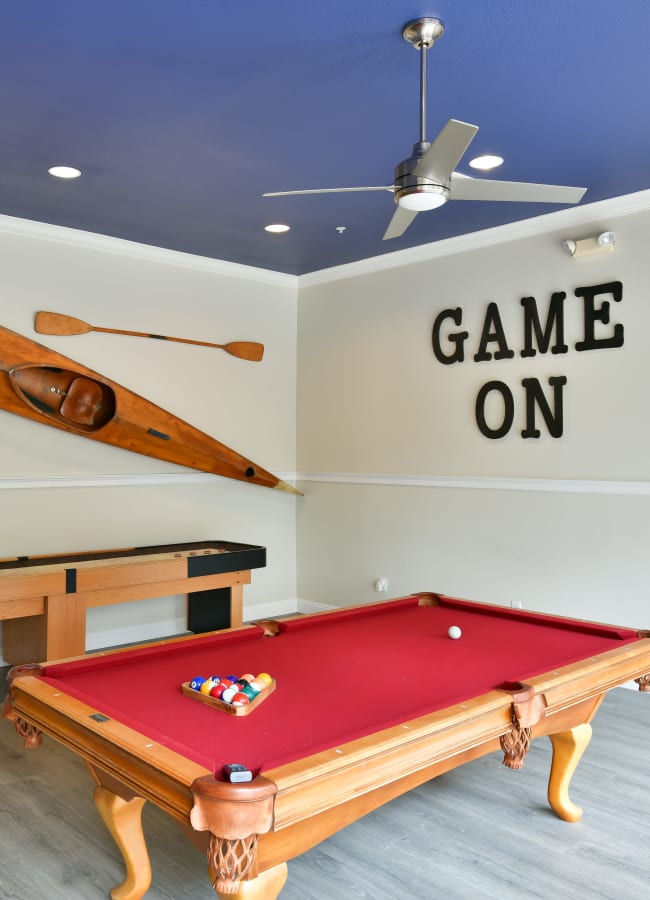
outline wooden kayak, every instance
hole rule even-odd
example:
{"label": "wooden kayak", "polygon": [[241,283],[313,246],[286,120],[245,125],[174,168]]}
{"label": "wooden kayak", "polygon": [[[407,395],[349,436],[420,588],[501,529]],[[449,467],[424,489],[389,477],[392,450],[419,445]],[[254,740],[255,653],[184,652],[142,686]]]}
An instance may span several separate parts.
{"label": "wooden kayak", "polygon": [[260,466],[174,415],[115,382],[41,344],[0,326],[0,409],[40,422],[77,435],[190,468],[297,494],[297,490]]}

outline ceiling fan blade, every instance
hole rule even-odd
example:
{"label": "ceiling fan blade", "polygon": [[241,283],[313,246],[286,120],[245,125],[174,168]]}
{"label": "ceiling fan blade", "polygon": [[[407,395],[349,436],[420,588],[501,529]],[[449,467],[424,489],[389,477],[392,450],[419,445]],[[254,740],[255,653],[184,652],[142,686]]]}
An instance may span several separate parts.
{"label": "ceiling fan blade", "polygon": [[412,174],[418,177],[430,178],[440,184],[445,185],[478,131],[478,127],[455,119],[450,119],[441,130],[429,148],[418,162],[413,170]]}
{"label": "ceiling fan blade", "polygon": [[389,239],[401,236],[409,226],[417,214],[417,211],[408,210],[398,206],[390,222],[386,231],[383,236],[383,240]]}
{"label": "ceiling fan blade", "polygon": [[394,185],[387,186],[356,187],[346,188],[314,189],[302,190],[298,190],[275,192],[267,192],[261,196],[266,197],[315,194],[350,192],[375,191],[387,191],[394,192]]}
{"label": "ceiling fan blade", "polygon": [[482,179],[477,179],[452,175],[450,189],[450,199],[455,200],[474,200],[520,202],[533,202],[567,204],[574,204],[580,201],[587,189],[576,187]]}

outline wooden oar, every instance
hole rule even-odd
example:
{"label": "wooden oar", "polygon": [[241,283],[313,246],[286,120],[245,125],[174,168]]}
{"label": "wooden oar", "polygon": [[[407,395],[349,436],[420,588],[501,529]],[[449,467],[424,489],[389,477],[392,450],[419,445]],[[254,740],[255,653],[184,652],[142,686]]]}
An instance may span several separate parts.
{"label": "wooden oar", "polygon": [[125,330],[97,327],[77,318],[52,312],[40,311],[35,314],[34,326],[37,333],[55,335],[77,335],[92,332],[99,332],[131,336],[136,336],[178,342],[224,350],[231,355],[250,361],[258,362],[262,359],[265,345],[255,342],[236,341],[223,344],[210,343],[202,341]]}

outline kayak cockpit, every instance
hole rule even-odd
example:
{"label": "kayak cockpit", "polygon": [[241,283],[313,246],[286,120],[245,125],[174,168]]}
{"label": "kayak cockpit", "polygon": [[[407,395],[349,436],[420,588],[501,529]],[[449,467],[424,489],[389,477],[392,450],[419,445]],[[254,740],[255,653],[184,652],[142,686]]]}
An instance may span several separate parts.
{"label": "kayak cockpit", "polygon": [[115,393],[111,387],[80,373],[54,366],[26,364],[12,368],[8,373],[10,383],[21,400],[33,409],[62,425],[85,432],[97,431],[113,419],[116,409]]}

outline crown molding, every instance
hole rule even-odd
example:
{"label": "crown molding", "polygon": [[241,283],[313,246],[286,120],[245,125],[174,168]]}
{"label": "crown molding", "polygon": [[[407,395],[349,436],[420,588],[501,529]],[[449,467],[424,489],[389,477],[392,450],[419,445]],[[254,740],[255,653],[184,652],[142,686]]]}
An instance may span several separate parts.
{"label": "crown molding", "polygon": [[[639,192],[553,212],[511,223],[418,246],[384,254],[298,276],[298,284],[301,289],[417,263],[504,243],[547,234],[563,229],[569,229],[598,223],[605,218],[609,226],[613,218],[650,210],[650,189]],[[602,222],[598,227],[603,228]]]}
{"label": "crown molding", "polygon": [[0,215],[0,233],[34,238],[100,252],[115,254],[163,264],[273,285],[297,290],[298,285],[297,276],[274,271],[191,254],[62,226],[3,215]]}
{"label": "crown molding", "polygon": [[562,228],[574,228],[587,225],[604,227],[601,221],[605,217],[610,225],[613,218],[650,210],[650,189],[630,194],[569,208],[508,224],[385,254],[297,276],[279,272],[181,252],[71,228],[4,215],[0,215],[0,233],[19,235],[165,264],[297,290],[413,264],[508,242],[551,233]]}

